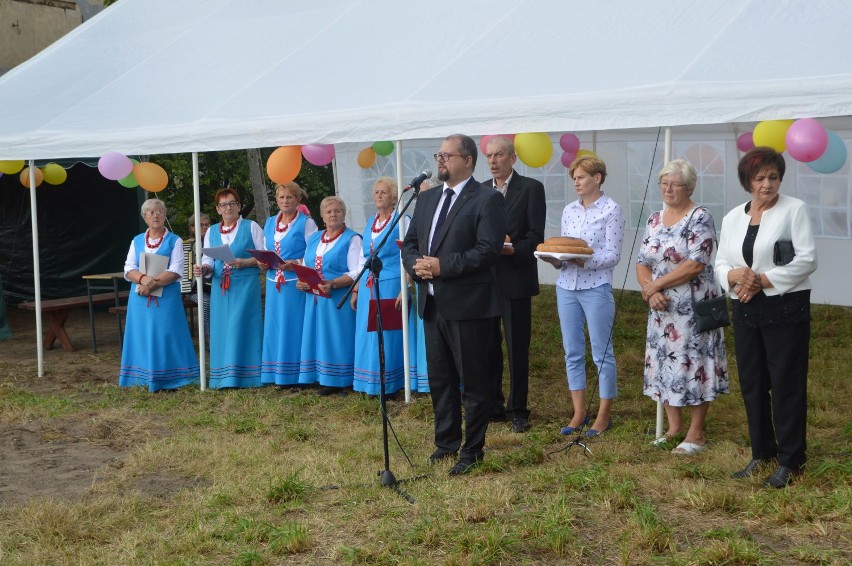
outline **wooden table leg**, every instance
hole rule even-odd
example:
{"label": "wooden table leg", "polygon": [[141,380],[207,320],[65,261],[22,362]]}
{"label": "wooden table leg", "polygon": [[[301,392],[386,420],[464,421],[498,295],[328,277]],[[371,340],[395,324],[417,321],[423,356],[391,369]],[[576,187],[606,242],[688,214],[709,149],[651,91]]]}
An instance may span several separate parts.
{"label": "wooden table leg", "polygon": [[44,339],[44,348],[47,350],[51,349],[55,341],[58,339],[62,345],[63,350],[70,353],[74,348],[70,338],[64,328],[65,323],[69,314],[67,310],[47,311],[47,315],[49,325],[49,329]]}

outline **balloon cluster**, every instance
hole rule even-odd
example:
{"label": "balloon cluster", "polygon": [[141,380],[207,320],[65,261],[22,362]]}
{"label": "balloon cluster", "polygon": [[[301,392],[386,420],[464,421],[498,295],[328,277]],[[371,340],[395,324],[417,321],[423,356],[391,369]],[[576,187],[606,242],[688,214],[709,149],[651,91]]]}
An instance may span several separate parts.
{"label": "balloon cluster", "polygon": [[378,141],[360,151],[356,159],[358,165],[362,168],[367,169],[372,167],[375,163],[377,156],[389,156],[394,150],[394,144],[390,141]]}
{"label": "balloon cluster", "polygon": [[[529,167],[542,167],[550,161],[553,155],[553,145],[549,136],[545,133],[539,132],[535,133],[505,134],[484,135],[480,141],[480,149],[485,155],[487,146],[492,139],[500,137],[513,141],[518,158]],[[576,157],[583,155],[594,155],[592,151],[580,149],[580,140],[575,134],[567,133],[561,136],[559,141],[560,147],[563,151],[560,161],[567,169]]]}
{"label": "balloon cluster", "polygon": [[117,152],[107,152],[98,160],[98,171],[107,179],[116,181],[126,188],[140,187],[150,192],[160,192],[168,186],[168,175],[162,167],[154,163],[137,161]]}
{"label": "balloon cluster", "polygon": [[[65,182],[67,178],[67,172],[63,167],[55,163],[48,163],[43,167],[35,169],[35,175],[36,187],[40,186],[43,182],[53,185],[59,185]],[[29,167],[24,167],[25,163],[23,160],[13,160],[9,161],[0,161],[0,177],[4,174],[14,174],[20,172],[19,178],[22,185],[29,188],[30,184],[29,176],[30,174]]]}
{"label": "balloon cluster", "polygon": [[810,117],[797,120],[769,120],[758,123],[753,132],[747,132],[740,135],[736,143],[739,150],[745,152],[756,146],[765,146],[773,148],[780,153],[786,151],[796,160],[805,163],[813,170],[820,173],[831,174],[842,168],[847,158],[847,149],[845,143],[835,132],[827,130],[816,120]]}
{"label": "balloon cluster", "polygon": [[302,158],[316,166],[326,166],[335,159],[335,149],[333,144],[310,144],[302,146],[295,145],[279,147],[273,151],[267,161],[267,174],[272,181],[278,184],[285,184],[293,181],[299,174],[302,164]]}

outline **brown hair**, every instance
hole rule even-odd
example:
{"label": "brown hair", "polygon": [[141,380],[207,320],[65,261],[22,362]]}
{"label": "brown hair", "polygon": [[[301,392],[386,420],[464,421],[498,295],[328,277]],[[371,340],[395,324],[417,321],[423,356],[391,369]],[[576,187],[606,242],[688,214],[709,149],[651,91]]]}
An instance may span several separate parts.
{"label": "brown hair", "polygon": [[773,168],[777,170],[781,181],[783,181],[786,166],[784,158],[780,153],[770,147],[758,146],[747,152],[741,159],[738,165],[738,177],[741,185],[747,192],[752,193],[751,182],[758,174],[762,170],[769,168]]}
{"label": "brown hair", "polygon": [[574,172],[577,168],[581,169],[592,176],[599,174],[601,175],[601,186],[604,182],[607,174],[605,162],[596,156],[584,155],[583,156],[577,157],[571,164],[569,168],[569,175],[573,178]]}
{"label": "brown hair", "polygon": [[229,187],[218,190],[215,194],[214,199],[214,203],[218,206],[220,199],[225,196],[230,195],[234,198],[237,203],[241,203],[241,199],[239,195],[235,189]]}

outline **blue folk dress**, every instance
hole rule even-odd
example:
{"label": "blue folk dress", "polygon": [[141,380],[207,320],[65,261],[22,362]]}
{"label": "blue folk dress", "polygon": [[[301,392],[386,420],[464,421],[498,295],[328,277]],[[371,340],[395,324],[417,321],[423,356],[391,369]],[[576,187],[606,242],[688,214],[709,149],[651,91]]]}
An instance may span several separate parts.
{"label": "blue folk dress", "polygon": [[428,371],[426,359],[425,333],[424,322],[418,315],[417,308],[419,298],[420,286],[415,286],[415,292],[410,302],[409,319],[410,385],[411,391],[423,393],[429,393]]}
{"label": "blue folk dress", "polygon": [[[376,298],[376,282],[369,272],[360,279],[355,330],[355,354],[353,390],[372,395],[380,395],[380,362],[378,352],[378,332],[367,332],[370,301]],[[397,330],[387,330],[383,332],[385,359],[385,392],[390,395],[404,387],[404,366],[402,329]],[[379,297],[383,300],[396,300],[400,292],[401,284],[400,276],[401,272],[400,250],[392,236],[379,252],[382,268],[378,282]],[[392,217],[377,234],[372,232],[375,215],[369,219],[363,235],[362,250],[363,257],[369,257],[373,248],[382,242],[398,214],[394,213]]]}
{"label": "blue folk dress", "polygon": [[[230,269],[229,277],[224,277],[226,271],[224,262],[215,259],[212,280],[210,318],[210,373],[209,388],[214,389],[227,387],[236,388],[260,387],[260,372],[263,326],[260,287],[259,268]],[[252,238],[251,221],[240,219],[236,235],[229,247],[236,258],[248,258],[252,256],[245,250],[255,248]],[[210,227],[210,246],[215,247],[223,244],[220,232],[220,223]],[[229,279],[229,284],[223,287],[223,282]]]}
{"label": "blue folk dress", "polygon": [[[174,389],[195,382],[199,376],[199,364],[192,342],[181,297],[180,284],[178,280],[162,288],[162,297],[144,297],[137,294],[137,283],[131,283],[120,370],[119,385],[124,387],[143,386],[152,392],[162,389]],[[182,246],[181,239],[168,231],[159,247],[154,253],[170,257],[175,246]],[[145,250],[145,232],[134,238],[133,245],[135,249],[137,266]]]}
{"label": "blue folk dress", "polygon": [[[301,384],[318,384],[329,387],[348,387],[353,385],[355,314],[348,304],[339,309],[335,307],[346,292],[346,288],[339,288],[331,291],[331,298],[306,295],[306,300],[299,380]],[[322,272],[324,280],[330,280],[349,272],[347,258],[351,239],[359,236],[347,227],[331,249],[322,255]],[[306,267],[315,267],[318,247],[324,231],[317,231],[309,238],[304,259]]]}
{"label": "blue folk dress", "polygon": [[[263,384],[287,385],[297,384],[299,380],[302,335],[307,294],[296,289],[297,278],[293,271],[278,271],[270,269],[267,273],[261,379]],[[278,215],[268,218],[264,230],[266,249],[274,251],[284,260],[300,260],[305,256],[306,245],[305,230],[308,217],[299,212],[276,247],[275,235]]]}

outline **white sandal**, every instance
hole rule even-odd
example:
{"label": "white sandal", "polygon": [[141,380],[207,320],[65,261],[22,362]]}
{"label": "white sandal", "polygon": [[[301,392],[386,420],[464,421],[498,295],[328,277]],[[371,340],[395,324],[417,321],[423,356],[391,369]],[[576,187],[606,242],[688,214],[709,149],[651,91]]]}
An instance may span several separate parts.
{"label": "white sandal", "polygon": [[672,450],[672,454],[685,455],[693,455],[701,452],[706,449],[706,444],[698,444],[686,442],[682,442],[682,443]]}

